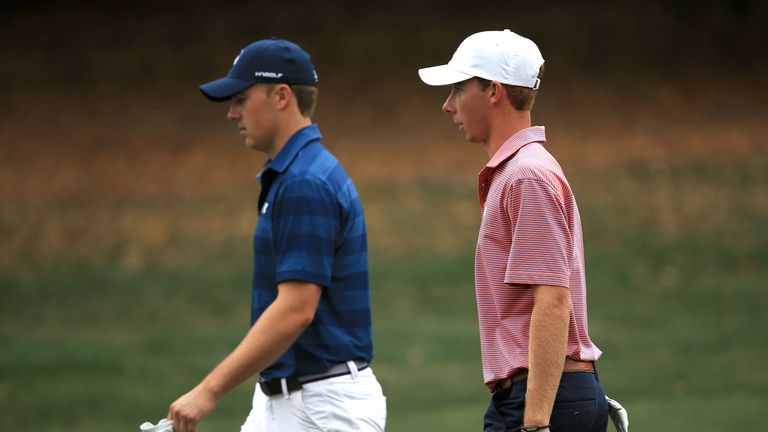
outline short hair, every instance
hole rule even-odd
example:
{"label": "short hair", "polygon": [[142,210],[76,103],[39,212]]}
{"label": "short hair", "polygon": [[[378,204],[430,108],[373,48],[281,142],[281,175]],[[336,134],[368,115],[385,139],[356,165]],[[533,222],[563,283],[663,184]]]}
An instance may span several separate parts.
{"label": "short hair", "polygon": [[[530,111],[533,107],[537,91],[537,90],[530,88],[506,84],[502,84],[506,90],[509,102],[518,111],[526,110]],[[475,77],[483,90],[487,89],[491,81],[483,78]],[[539,70],[538,78],[541,79],[544,74],[544,67],[543,63]]]}
{"label": "short hair", "polygon": [[313,116],[317,101],[318,93],[318,89],[316,86],[300,85],[290,85],[293,92],[296,97],[299,110],[302,116],[310,118]]}
{"label": "short hair", "polygon": [[[318,94],[318,90],[316,86],[303,85],[287,84],[296,98],[299,111],[303,117],[311,118],[313,116],[317,101]],[[277,84],[278,83],[271,83],[267,85],[267,94],[270,94]]]}

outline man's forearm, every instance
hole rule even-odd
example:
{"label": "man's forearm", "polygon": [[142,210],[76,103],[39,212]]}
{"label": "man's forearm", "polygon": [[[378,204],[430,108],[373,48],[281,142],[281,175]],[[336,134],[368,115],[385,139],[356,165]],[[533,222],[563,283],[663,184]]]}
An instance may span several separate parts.
{"label": "man's forearm", "polygon": [[251,329],[235,350],[228,355],[200,384],[207,387],[218,396],[226,393],[236,386],[267,367],[280,357],[300,335],[308,323],[285,314],[277,308],[270,307],[264,313],[260,319]]}
{"label": "man's forearm", "polygon": [[534,286],[534,306],[531,320],[529,354],[529,367],[524,419],[524,425],[540,425],[549,424],[553,405],[561,377],[565,361],[571,305],[570,294],[566,288],[553,286]]}
{"label": "man's forearm", "polygon": [[[259,319],[252,327],[236,349],[230,353],[200,384],[216,395],[220,396],[270,365],[286,352],[311,322],[319,299],[321,288],[310,284],[306,286],[290,286],[289,290],[304,289],[310,291],[309,295],[313,299],[307,304],[294,298],[295,292],[281,292],[276,301],[268,307]],[[303,293],[300,300],[306,297]]]}

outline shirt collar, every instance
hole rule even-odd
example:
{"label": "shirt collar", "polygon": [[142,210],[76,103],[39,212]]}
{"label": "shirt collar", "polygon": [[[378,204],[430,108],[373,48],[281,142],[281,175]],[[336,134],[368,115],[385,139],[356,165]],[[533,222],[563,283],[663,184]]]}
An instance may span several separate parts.
{"label": "shirt collar", "polygon": [[520,130],[507,139],[491,158],[485,166],[489,168],[495,168],[500,164],[513,156],[519,149],[528,144],[534,142],[546,143],[545,130],[545,126],[533,126]]}
{"label": "shirt collar", "polygon": [[287,168],[305,146],[312,142],[322,139],[322,136],[317,125],[313,124],[297,130],[281,149],[278,153],[275,158],[267,161],[262,171],[269,169],[282,173]]}

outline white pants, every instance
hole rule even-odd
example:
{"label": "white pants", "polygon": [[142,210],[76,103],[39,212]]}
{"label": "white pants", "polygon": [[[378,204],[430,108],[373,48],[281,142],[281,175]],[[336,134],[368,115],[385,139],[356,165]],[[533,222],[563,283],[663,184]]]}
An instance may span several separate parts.
{"label": "white pants", "polygon": [[286,395],[265,396],[257,384],[254,394],[252,410],[241,428],[241,432],[304,432],[308,431],[327,432],[383,432],[385,427],[386,413],[386,399],[373,372],[370,367],[360,371],[353,368],[355,373],[305,384],[302,389]]}

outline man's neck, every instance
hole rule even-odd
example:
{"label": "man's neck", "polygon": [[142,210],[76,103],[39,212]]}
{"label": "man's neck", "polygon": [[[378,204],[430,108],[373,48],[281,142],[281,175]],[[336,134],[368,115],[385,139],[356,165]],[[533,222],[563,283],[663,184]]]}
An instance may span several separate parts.
{"label": "man's neck", "polygon": [[293,121],[287,123],[278,133],[275,140],[277,144],[269,154],[269,159],[274,159],[292,136],[299,130],[312,124],[311,118],[304,117],[300,117],[296,119],[292,119]]}
{"label": "man's neck", "polygon": [[511,110],[511,112],[506,113],[498,118],[494,119],[493,125],[489,139],[486,148],[490,159],[510,137],[521,130],[531,127],[531,111],[523,111]]}

